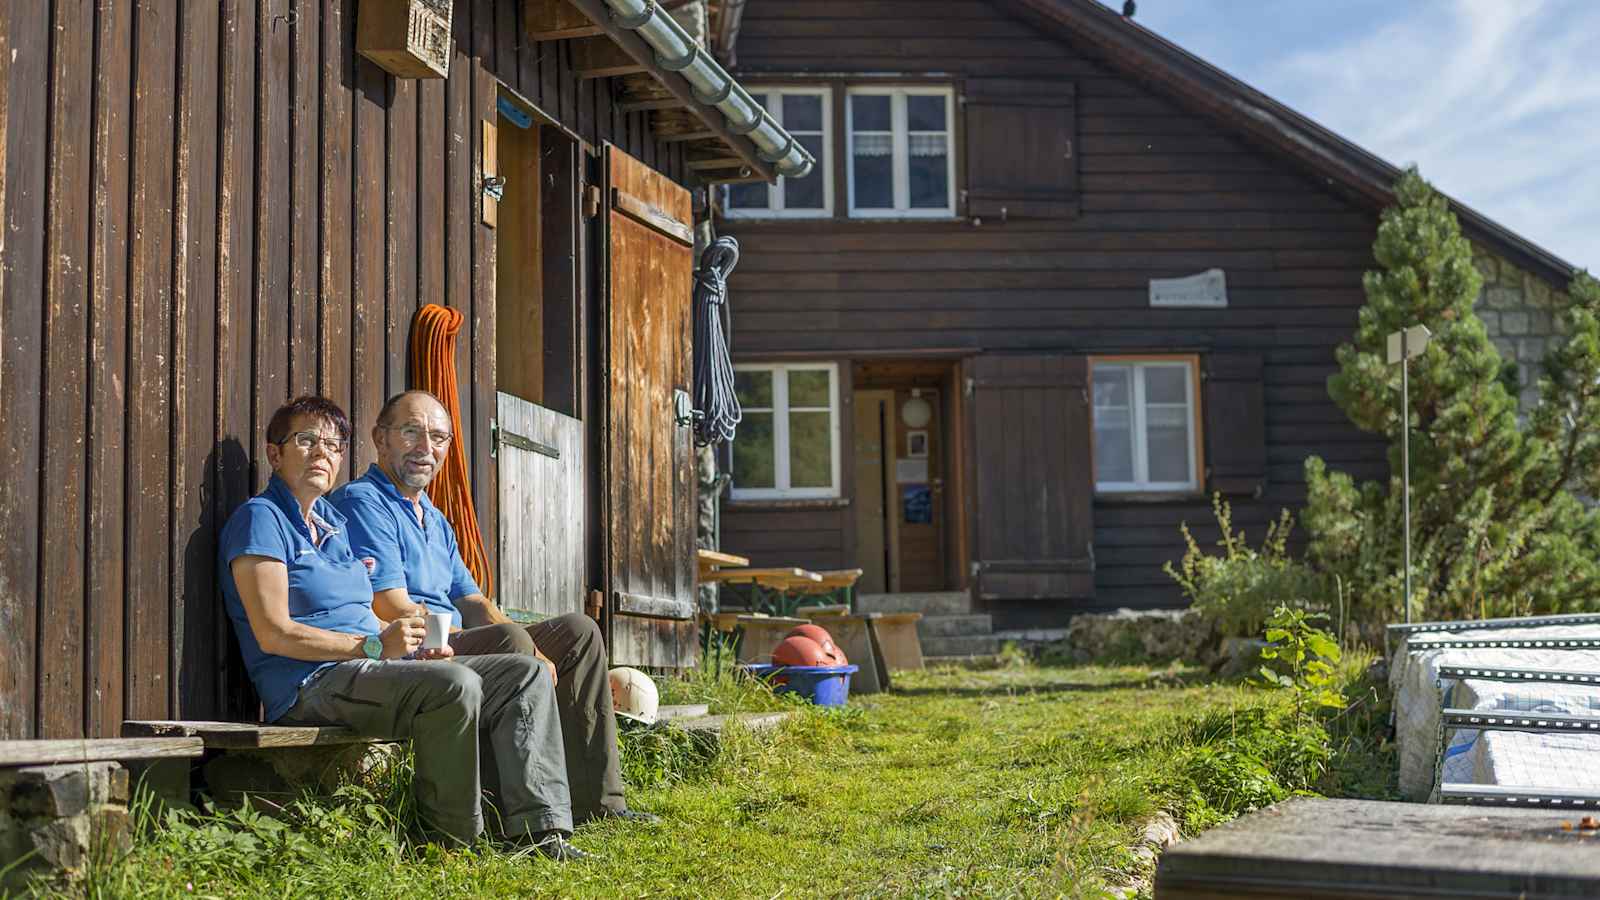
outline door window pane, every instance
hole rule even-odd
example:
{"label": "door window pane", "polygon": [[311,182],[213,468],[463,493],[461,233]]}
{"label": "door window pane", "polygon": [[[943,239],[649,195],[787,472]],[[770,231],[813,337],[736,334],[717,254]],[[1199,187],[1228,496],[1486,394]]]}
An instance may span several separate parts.
{"label": "door window pane", "polygon": [[831,412],[791,412],[789,416],[790,486],[794,488],[807,488],[830,487],[832,482]]}
{"label": "door window pane", "polygon": [[734,484],[740,488],[773,488],[777,486],[776,481],[774,447],[774,424],[772,412],[751,412],[746,410],[738,427],[736,439],[732,442],[732,461]]}

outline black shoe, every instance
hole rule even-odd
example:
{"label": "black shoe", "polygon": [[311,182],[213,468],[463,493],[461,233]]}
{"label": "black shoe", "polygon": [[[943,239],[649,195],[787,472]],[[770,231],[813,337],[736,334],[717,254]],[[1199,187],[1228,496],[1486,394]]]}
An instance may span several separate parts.
{"label": "black shoe", "polygon": [[521,851],[534,851],[545,857],[558,861],[584,861],[596,859],[595,854],[584,851],[571,844],[560,831],[548,831],[535,834],[523,834],[517,836],[508,842],[509,847]]}
{"label": "black shoe", "polygon": [[603,808],[596,813],[587,817],[581,824],[606,820],[616,819],[630,824],[647,825],[659,824],[661,820],[659,816],[651,813],[629,809],[625,809],[619,812]]}

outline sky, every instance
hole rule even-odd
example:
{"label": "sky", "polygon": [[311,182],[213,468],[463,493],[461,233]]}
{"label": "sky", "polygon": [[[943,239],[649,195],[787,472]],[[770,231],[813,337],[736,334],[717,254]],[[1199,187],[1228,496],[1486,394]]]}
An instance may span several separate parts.
{"label": "sky", "polygon": [[[1439,189],[1576,266],[1600,273],[1600,47],[1600,3],[1593,0],[1138,0],[1135,21],[1393,164],[1418,164],[1423,175]],[[1120,12],[1123,0],[1101,0]]]}

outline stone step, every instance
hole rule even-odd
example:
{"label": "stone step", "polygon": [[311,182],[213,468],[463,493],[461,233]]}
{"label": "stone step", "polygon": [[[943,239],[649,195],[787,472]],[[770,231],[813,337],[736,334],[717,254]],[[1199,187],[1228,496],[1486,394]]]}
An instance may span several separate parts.
{"label": "stone step", "polygon": [[705,717],[709,715],[709,704],[689,704],[685,705],[663,705],[658,708],[658,720],[684,719]]}
{"label": "stone step", "polygon": [[855,597],[855,608],[858,613],[877,612],[887,613],[898,612],[920,612],[926,616],[941,615],[962,615],[971,613],[970,596],[965,592],[928,592],[906,593],[860,594]]}
{"label": "stone step", "polygon": [[917,623],[918,634],[924,641],[932,637],[948,637],[990,635],[993,629],[992,615],[987,614],[969,614],[965,615],[947,615],[925,616]]}
{"label": "stone step", "polygon": [[999,640],[992,635],[967,635],[959,636],[926,637],[921,640],[924,657],[959,656],[977,656],[997,654],[1000,648]]}
{"label": "stone step", "polygon": [[996,668],[999,664],[999,654],[924,657],[925,668],[952,667],[983,670]]}

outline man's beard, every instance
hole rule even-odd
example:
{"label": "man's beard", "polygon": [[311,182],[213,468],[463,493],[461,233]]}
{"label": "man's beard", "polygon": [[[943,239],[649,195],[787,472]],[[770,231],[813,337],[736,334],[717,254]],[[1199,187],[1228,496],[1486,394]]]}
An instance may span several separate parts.
{"label": "man's beard", "polygon": [[[426,488],[430,482],[436,470],[431,459],[420,459],[416,460],[406,459],[400,471],[401,479],[407,486],[419,489]],[[414,462],[427,466],[426,470],[421,472],[413,471],[409,468]]]}

